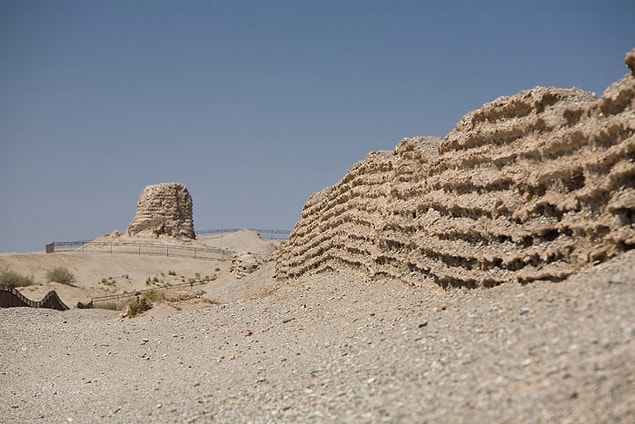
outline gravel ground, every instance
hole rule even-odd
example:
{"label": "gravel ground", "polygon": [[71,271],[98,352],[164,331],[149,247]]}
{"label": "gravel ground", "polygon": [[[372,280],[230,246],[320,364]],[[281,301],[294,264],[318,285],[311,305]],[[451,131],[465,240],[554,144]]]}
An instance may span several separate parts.
{"label": "gravel ground", "polygon": [[[635,422],[635,250],[616,260],[591,268],[561,283],[538,282],[524,286],[510,284],[488,289],[442,291],[437,288],[413,288],[391,281],[363,283],[343,275],[326,275],[282,283],[271,283],[267,272],[242,280],[242,299],[231,299],[231,303],[170,312],[164,307],[136,319],[120,319],[114,312],[95,310],[52,311],[21,308],[0,309],[0,422],[392,422],[571,422]],[[232,296],[217,292],[226,301]]]}

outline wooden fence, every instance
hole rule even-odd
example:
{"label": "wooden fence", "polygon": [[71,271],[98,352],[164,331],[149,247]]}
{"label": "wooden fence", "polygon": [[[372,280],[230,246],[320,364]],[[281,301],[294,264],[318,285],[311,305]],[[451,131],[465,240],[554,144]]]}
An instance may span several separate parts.
{"label": "wooden fence", "polygon": [[15,288],[7,285],[0,285],[0,307],[5,308],[14,307],[48,308],[63,311],[70,309],[62,301],[54,290],[49,291],[40,301],[34,301],[28,298]]}
{"label": "wooden fence", "polygon": [[92,296],[90,304],[97,305],[111,302],[116,305],[116,309],[120,309],[124,305],[132,298],[142,295],[144,292],[154,290],[163,291],[171,289],[186,288],[188,287],[193,288],[194,285],[198,285],[205,284],[205,281],[197,281],[193,282],[170,284],[165,285],[165,286],[149,288],[128,293],[120,293],[101,296],[93,297]]}

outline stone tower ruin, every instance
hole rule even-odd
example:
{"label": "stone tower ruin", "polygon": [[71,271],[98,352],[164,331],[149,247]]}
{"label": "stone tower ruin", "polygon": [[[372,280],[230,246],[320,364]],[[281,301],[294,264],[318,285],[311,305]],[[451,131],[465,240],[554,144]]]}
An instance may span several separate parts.
{"label": "stone tower ruin", "polygon": [[128,236],[151,237],[157,237],[164,236],[185,239],[195,239],[193,220],[193,205],[191,196],[188,190],[183,184],[175,183],[161,183],[161,184],[146,186],[139,198],[135,217],[127,230]]}

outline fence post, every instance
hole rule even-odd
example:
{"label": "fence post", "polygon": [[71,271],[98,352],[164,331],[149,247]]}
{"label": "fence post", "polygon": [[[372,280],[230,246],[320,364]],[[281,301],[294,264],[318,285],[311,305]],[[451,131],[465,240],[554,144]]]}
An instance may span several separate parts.
{"label": "fence post", "polygon": [[169,257],[169,245],[166,245],[166,257]]}
{"label": "fence post", "polygon": [[113,244],[111,241],[110,246],[110,253],[112,256],[113,250]]}
{"label": "fence post", "polygon": [[138,255],[141,255],[141,243],[139,243],[138,246]]}

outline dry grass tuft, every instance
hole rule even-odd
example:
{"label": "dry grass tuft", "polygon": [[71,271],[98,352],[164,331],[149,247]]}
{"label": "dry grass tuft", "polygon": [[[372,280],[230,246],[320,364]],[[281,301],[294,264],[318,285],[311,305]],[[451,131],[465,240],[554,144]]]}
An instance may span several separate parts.
{"label": "dry grass tuft", "polygon": [[5,285],[13,287],[24,287],[29,286],[34,284],[34,276],[26,276],[10,270],[6,270],[0,271],[0,285]]}
{"label": "dry grass tuft", "polygon": [[49,270],[46,275],[48,281],[56,282],[62,284],[73,286],[75,282],[75,278],[73,273],[64,267],[56,267],[52,270]]}
{"label": "dry grass tuft", "polygon": [[162,301],[165,299],[165,294],[160,291],[152,289],[146,291],[140,296],[133,298],[128,304],[128,310],[126,315],[130,318],[134,317],[146,311],[151,309],[154,303]]}

